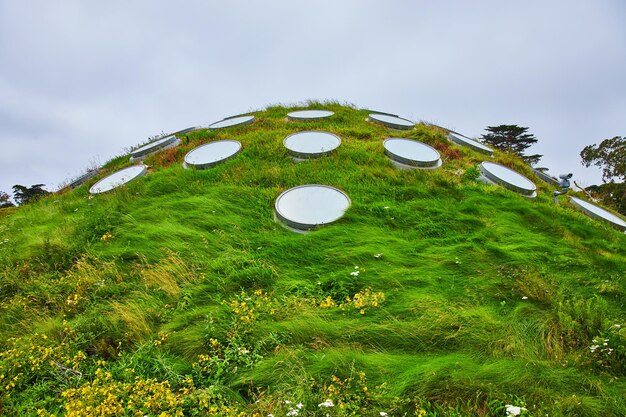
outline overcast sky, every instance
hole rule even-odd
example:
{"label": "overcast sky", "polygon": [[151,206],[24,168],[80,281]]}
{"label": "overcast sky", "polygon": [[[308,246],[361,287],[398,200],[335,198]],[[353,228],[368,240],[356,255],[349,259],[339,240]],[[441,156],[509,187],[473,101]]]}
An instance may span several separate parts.
{"label": "overcast sky", "polygon": [[589,185],[600,181],[599,171],[581,167],[579,153],[583,147],[617,135],[626,135],[626,0],[418,1],[319,0],[315,1],[143,1],[0,0],[0,190],[10,193],[13,184],[45,183],[50,191],[94,163],[101,164],[151,136],[195,125],[205,125],[227,116],[273,104],[332,99],[443,125],[473,137],[480,136],[487,125],[516,124],[529,127],[540,141],[529,151],[545,155],[541,164],[556,174],[574,171],[577,182]]}

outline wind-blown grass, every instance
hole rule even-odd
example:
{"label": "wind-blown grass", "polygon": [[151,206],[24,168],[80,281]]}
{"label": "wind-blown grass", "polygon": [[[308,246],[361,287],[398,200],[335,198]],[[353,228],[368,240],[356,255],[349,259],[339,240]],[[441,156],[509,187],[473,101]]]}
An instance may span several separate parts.
{"label": "wind-blown grass", "polygon": [[[503,188],[477,183],[474,168],[485,156],[447,142],[441,130],[420,125],[408,132],[393,132],[365,121],[368,112],[334,103],[310,103],[310,108],[332,109],[336,115],[321,122],[286,122],[285,114],[297,108],[274,106],[256,113],[256,123],[226,130],[193,132],[179,147],[149,156],[150,174],[109,193],[88,198],[89,185],[129,163],[125,156],[105,164],[100,175],[71,193],[51,196],[0,217],[0,268],[0,409],[5,415],[90,414],[111,395],[110,410],[155,415],[179,412],[230,415],[286,415],[300,401],[299,415],[496,415],[505,416],[504,404],[526,406],[530,415],[625,415],[626,312],[626,236],[578,212],[568,204],[553,205],[550,186],[541,183],[519,159],[496,152],[495,161],[509,165],[538,183],[540,196],[530,200]],[[273,201],[283,190],[306,183],[328,184],[347,192],[353,204],[339,222],[304,235],[292,233],[273,221]],[[411,137],[437,147],[445,158],[439,170],[397,170],[382,152],[382,139],[391,136]],[[304,129],[322,129],[338,135],[343,143],[332,156],[295,164],[281,144],[285,136]],[[241,155],[209,170],[185,170],[180,166],[185,153],[204,142],[234,137],[244,145]],[[331,399],[334,407],[318,406]]]}

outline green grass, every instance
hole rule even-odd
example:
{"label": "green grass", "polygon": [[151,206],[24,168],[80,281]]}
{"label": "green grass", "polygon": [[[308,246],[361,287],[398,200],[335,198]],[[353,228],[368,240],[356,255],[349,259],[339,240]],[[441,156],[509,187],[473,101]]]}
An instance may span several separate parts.
{"label": "green grass", "polygon": [[[252,125],[218,131],[191,132],[188,144],[147,157],[150,174],[109,193],[89,198],[88,188],[105,175],[130,164],[125,156],[107,162],[101,174],[75,191],[50,197],[0,216],[0,268],[0,375],[0,411],[6,415],[36,415],[38,409],[73,415],[70,408],[73,390],[92,382],[119,393],[119,402],[133,397],[118,384],[132,384],[135,377],[169,383],[172,392],[189,402],[204,394],[214,404],[253,415],[283,415],[289,410],[283,400],[306,403],[299,415],[380,415],[505,415],[503,404],[525,405],[530,415],[620,416],[626,414],[626,329],[626,235],[586,217],[566,202],[554,206],[551,187],[540,182],[519,159],[496,152],[494,161],[504,163],[533,179],[540,189],[537,199],[528,199],[502,188],[475,182],[473,169],[485,156],[446,142],[442,131],[421,125],[408,132],[393,132],[365,121],[368,112],[334,103],[310,103],[307,108],[331,109],[337,114],[325,122],[285,122],[285,114],[294,109],[275,105],[257,113]],[[281,191],[309,182],[335,186],[348,194],[353,204],[340,221],[304,235],[291,232],[273,221],[273,203]],[[446,157],[439,170],[396,170],[382,152],[382,139],[391,136],[410,137],[438,147]],[[281,143],[286,135],[305,129],[321,129],[337,134],[343,143],[331,157],[294,164]],[[244,150],[235,158],[208,170],[185,170],[180,166],[185,153],[203,142],[229,138],[240,140]],[[384,293],[385,301],[362,311],[345,301],[367,290]],[[250,321],[233,301],[253,305]],[[338,405],[327,411],[316,406],[331,396]],[[207,413],[209,409],[185,403],[182,409]],[[367,377],[368,394],[357,381],[360,371]],[[112,373],[104,383],[97,375],[98,368]],[[157,415],[168,407],[143,409],[143,413]],[[182,393],[186,378],[193,379],[194,389]],[[85,404],[103,402],[82,393]],[[46,363],[36,370],[32,362],[43,356]],[[331,309],[319,306],[328,297],[335,304]],[[591,351],[595,339],[608,344]],[[71,361],[81,351],[86,358]],[[80,379],[66,367],[81,373]]]}

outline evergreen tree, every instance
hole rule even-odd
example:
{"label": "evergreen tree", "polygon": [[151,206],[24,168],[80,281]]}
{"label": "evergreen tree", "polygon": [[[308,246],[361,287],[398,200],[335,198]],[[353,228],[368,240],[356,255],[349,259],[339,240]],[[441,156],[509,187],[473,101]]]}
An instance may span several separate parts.
{"label": "evergreen tree", "polygon": [[26,204],[35,201],[40,198],[50,193],[43,189],[44,184],[35,184],[30,187],[26,187],[22,185],[14,185],[13,188],[14,199],[17,204]]}
{"label": "evergreen tree", "polygon": [[539,140],[532,134],[527,133],[529,127],[522,127],[515,125],[500,125],[498,126],[489,126],[485,129],[490,132],[481,136],[482,142],[501,150],[519,155],[524,161],[530,164],[537,164],[543,155],[536,154],[530,155],[525,155],[524,151]]}

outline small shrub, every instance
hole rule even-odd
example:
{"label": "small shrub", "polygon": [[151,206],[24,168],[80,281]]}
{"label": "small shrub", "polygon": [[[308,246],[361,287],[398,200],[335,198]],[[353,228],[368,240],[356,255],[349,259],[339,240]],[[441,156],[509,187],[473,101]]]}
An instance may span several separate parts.
{"label": "small shrub", "polygon": [[462,155],[460,151],[451,147],[447,143],[441,142],[436,142],[434,146],[441,154],[444,160],[454,160],[462,158]]}
{"label": "small shrub", "polygon": [[475,181],[479,178],[481,174],[479,169],[475,166],[473,166],[465,170],[465,171],[462,175],[462,181],[466,183],[469,182]]}

